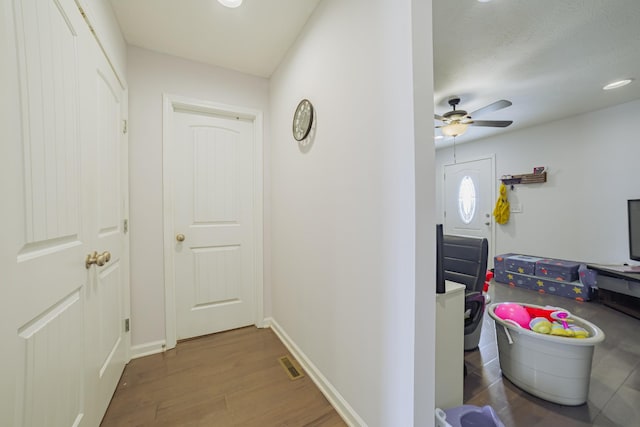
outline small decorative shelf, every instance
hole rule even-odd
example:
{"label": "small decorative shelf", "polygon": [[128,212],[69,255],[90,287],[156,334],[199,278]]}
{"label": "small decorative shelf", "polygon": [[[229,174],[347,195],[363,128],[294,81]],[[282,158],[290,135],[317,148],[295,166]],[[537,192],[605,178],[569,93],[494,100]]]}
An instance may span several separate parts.
{"label": "small decorative shelf", "polygon": [[547,180],[547,172],[543,172],[538,174],[527,174],[513,175],[508,177],[504,177],[500,179],[505,185],[510,185],[513,189],[513,185],[518,184],[524,184],[545,183]]}

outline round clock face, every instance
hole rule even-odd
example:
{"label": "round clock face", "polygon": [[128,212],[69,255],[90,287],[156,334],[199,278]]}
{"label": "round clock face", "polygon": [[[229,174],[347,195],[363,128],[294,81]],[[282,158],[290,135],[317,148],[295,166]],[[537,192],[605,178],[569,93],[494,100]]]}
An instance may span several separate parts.
{"label": "round clock face", "polygon": [[303,99],[298,105],[295,111],[293,121],[293,125],[292,129],[294,138],[298,141],[301,141],[307,137],[311,129],[313,121],[313,107],[309,100]]}

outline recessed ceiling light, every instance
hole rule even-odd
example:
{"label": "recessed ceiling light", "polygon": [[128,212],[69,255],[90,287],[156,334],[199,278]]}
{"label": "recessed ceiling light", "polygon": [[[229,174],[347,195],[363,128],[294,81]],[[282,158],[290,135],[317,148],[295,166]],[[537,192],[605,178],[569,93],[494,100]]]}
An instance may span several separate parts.
{"label": "recessed ceiling light", "polygon": [[627,85],[632,82],[633,79],[624,79],[605,85],[602,90],[609,90],[619,88]]}
{"label": "recessed ceiling light", "polygon": [[235,8],[239,7],[242,3],[243,0],[218,0],[219,3],[229,8]]}
{"label": "recessed ceiling light", "polygon": [[445,137],[441,135],[436,135],[434,139],[437,140],[443,139]]}
{"label": "recessed ceiling light", "polygon": [[489,2],[492,0],[479,0],[477,1],[484,3]]}

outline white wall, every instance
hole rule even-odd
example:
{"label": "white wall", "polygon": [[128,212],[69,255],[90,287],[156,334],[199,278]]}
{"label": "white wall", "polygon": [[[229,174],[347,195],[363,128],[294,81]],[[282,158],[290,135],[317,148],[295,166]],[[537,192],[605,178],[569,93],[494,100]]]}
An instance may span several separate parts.
{"label": "white wall", "polygon": [[[422,374],[422,387],[414,383],[414,354],[416,347],[433,349],[434,338],[433,321],[418,331],[414,324],[416,311],[434,312],[435,289],[433,282],[417,284],[428,291],[424,301],[416,301],[416,243],[427,260],[418,277],[433,276],[433,231],[424,231],[416,240],[416,208],[422,224],[434,225],[433,198],[433,146],[422,147],[416,159],[416,141],[431,144],[432,129],[418,129],[414,139],[414,76],[426,101],[415,106],[430,117],[433,113],[429,47],[423,52],[416,70],[425,72],[419,76],[412,75],[412,1],[326,0],[320,3],[298,40],[271,80],[272,148],[272,278],[273,318],[363,420],[370,426],[414,426],[414,386],[425,397],[423,418],[427,424],[433,422],[433,354],[428,354]],[[316,123],[310,143],[299,145],[290,134],[293,109],[302,98],[309,98],[317,111]],[[422,25],[418,32],[425,47],[431,44],[431,2],[421,2],[413,19]],[[429,171],[419,189],[425,191],[431,204],[416,204],[416,166]]]}
{"label": "white wall", "polygon": [[435,300],[434,296],[435,280],[435,237],[434,228],[436,211],[434,201],[435,197],[434,162],[435,155],[432,124],[432,120],[424,120],[425,117],[432,117],[434,113],[433,96],[433,51],[432,20],[432,1],[413,0],[412,5],[414,110],[415,148],[415,202],[416,206],[415,229],[416,242],[415,251],[416,282],[414,303],[415,307],[414,392],[414,426],[430,426],[434,419],[435,389],[434,385],[435,371]]}
{"label": "white wall", "polygon": [[[534,166],[547,166],[549,170],[547,184],[515,185],[515,190],[508,192],[510,203],[522,205],[522,213],[512,213],[508,225],[497,225],[495,253],[515,252],[599,263],[628,263],[628,247],[626,199],[640,198],[639,174],[640,150],[635,125],[640,112],[640,99],[629,103],[514,132],[457,146],[456,151],[459,162],[495,153],[497,178],[505,174],[531,173]],[[452,162],[452,148],[436,151],[438,215],[442,213],[442,166]]]}
{"label": "white wall", "polygon": [[[165,339],[165,315],[163,262],[162,145],[162,94],[166,93],[264,111],[264,155],[267,160],[269,155],[268,140],[268,80],[156,53],[135,47],[129,46],[127,58],[129,89],[130,201],[132,347],[136,348]],[[270,313],[269,264],[269,252],[265,250],[265,278],[264,282],[265,316]],[[268,213],[269,163],[265,161],[265,212]],[[266,232],[264,241],[265,249],[270,244]],[[268,215],[264,222],[268,225]]]}

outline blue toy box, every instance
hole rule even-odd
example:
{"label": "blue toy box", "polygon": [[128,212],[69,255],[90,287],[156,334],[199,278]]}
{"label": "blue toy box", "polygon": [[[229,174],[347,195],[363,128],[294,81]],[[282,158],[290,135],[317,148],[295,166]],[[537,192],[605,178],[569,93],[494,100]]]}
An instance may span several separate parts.
{"label": "blue toy box", "polygon": [[[509,253],[500,255],[494,256],[494,280],[513,286],[533,290],[543,294],[547,293],[575,299],[581,301],[589,301],[593,296],[592,286],[596,283],[593,279],[593,272],[577,262],[542,258]],[[525,271],[533,271],[529,274],[522,273]]]}
{"label": "blue toy box", "polygon": [[556,259],[544,259],[536,262],[535,275],[549,278],[560,281],[566,281],[571,282],[579,279],[578,271],[580,264],[576,262]]}
{"label": "blue toy box", "polygon": [[540,293],[548,293],[566,297],[581,301],[589,301],[592,297],[592,290],[591,286],[585,286],[579,281],[564,281],[552,280],[552,279],[539,276],[535,276],[533,282],[534,289]]}
{"label": "blue toy box", "polygon": [[507,271],[506,266],[506,258],[510,256],[518,255],[514,253],[509,253],[500,255],[494,257],[494,279],[499,282],[504,283],[508,283]]}
{"label": "blue toy box", "polygon": [[514,272],[521,274],[534,275],[536,270],[536,263],[542,260],[542,258],[523,255],[512,255],[505,258],[506,265],[506,270]]}

